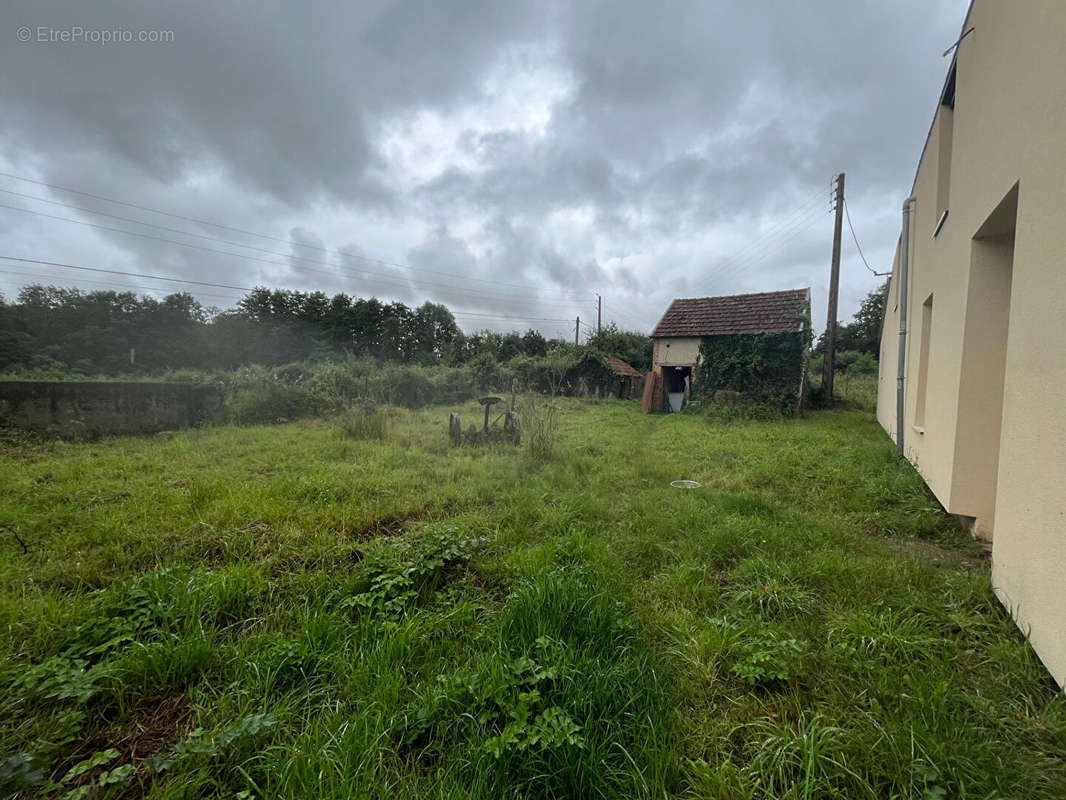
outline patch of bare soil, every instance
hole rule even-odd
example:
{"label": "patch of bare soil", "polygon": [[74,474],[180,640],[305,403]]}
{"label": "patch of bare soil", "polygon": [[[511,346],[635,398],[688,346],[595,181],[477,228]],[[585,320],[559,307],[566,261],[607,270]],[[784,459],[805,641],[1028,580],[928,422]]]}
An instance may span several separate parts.
{"label": "patch of bare soil", "polygon": [[162,754],[179,741],[187,731],[192,717],[192,710],[184,693],[173,692],[140,700],[133,709],[129,720],[112,728],[111,746],[116,748],[137,767],[148,758]]}
{"label": "patch of bare soil", "polygon": [[147,791],[152,775],[146,762],[152,757],[164,755],[186,735],[192,724],[192,711],[184,692],[171,692],[142,699],[134,706],[127,720],[113,724],[90,735],[58,774],[62,775],[68,768],[99,751],[114,747],[120,754],[110,762],[87,772],[79,778],[79,784],[84,785],[94,782],[102,771],[124,764],[132,764],[134,768],[133,778],[124,797],[140,797]]}
{"label": "patch of bare soil", "polygon": [[402,534],[410,517],[406,518],[392,515],[385,515],[372,518],[356,535],[356,539],[367,540],[379,537],[394,537]]}
{"label": "patch of bare soil", "polygon": [[364,523],[353,527],[351,534],[356,541],[367,541],[379,537],[394,537],[403,535],[408,527],[417,523],[446,517],[457,513],[463,508],[463,504],[455,498],[447,498],[440,502],[430,503],[412,509],[400,515],[387,514],[373,517]]}
{"label": "patch of bare soil", "polygon": [[920,560],[951,566],[961,566],[971,569],[986,569],[990,566],[991,552],[990,546],[978,542],[980,548],[967,549],[947,548],[931,541],[920,539],[906,539],[886,538],[882,540],[890,549],[913,557]]}

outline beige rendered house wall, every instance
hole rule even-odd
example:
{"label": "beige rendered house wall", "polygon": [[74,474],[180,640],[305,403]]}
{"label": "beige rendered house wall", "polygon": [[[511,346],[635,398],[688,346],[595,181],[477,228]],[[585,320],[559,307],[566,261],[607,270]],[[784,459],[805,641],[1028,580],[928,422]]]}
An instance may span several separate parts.
{"label": "beige rendered house wall", "polygon": [[654,340],[653,355],[653,367],[657,369],[661,366],[691,366],[697,364],[699,360],[699,349],[702,340],[698,337],[662,337]]}
{"label": "beige rendered house wall", "polygon": [[[1066,79],[1066,1],[1042,0],[1008,3],[997,0],[976,0],[964,29],[974,28],[958,47],[955,110],[940,107],[917,175],[912,202],[903,438],[906,454],[948,511],[975,518],[976,533],[993,541],[993,586],[1060,685],[1066,684]],[[899,319],[899,251],[888,294],[880,361],[878,420],[896,438],[896,366]],[[924,419],[920,419],[923,345],[926,353]],[[938,236],[932,235],[944,207],[950,212]],[[928,340],[923,344],[923,321],[928,321]]]}

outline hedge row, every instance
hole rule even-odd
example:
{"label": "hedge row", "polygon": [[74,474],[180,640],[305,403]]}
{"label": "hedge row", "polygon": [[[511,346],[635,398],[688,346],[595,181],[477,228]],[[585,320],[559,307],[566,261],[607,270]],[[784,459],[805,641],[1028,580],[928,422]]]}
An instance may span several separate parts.
{"label": "hedge row", "polygon": [[369,359],[350,358],[342,361],[289,364],[277,367],[247,366],[232,372],[173,371],[165,379],[218,385],[223,392],[227,419],[240,423],[263,423],[331,413],[361,403],[397,405],[412,408],[434,405],[460,404],[475,397],[509,392],[514,384],[519,390],[552,394],[570,394],[584,389],[607,394],[615,387],[615,378],[603,360],[603,353],[588,348],[566,352],[551,352],[543,358],[520,356],[502,365],[490,358],[478,358],[460,367],[382,364]]}

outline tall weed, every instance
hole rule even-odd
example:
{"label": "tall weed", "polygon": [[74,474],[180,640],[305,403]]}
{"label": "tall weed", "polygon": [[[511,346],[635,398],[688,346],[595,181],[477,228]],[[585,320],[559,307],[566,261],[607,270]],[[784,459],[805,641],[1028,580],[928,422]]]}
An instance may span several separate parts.
{"label": "tall weed", "polygon": [[346,413],[340,420],[338,424],[340,435],[344,438],[354,440],[383,440],[387,437],[388,423],[388,415],[384,409],[365,405],[361,405]]}
{"label": "tall weed", "polygon": [[541,462],[548,462],[554,457],[558,438],[558,415],[557,406],[552,402],[544,402],[542,398],[535,396],[525,397],[520,406],[520,416],[523,433],[528,441],[530,452],[534,459]]}

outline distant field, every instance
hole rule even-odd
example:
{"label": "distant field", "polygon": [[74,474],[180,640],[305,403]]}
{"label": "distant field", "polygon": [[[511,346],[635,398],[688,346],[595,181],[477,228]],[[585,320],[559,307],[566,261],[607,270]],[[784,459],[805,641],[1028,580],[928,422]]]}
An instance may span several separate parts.
{"label": "distant field", "polygon": [[[450,449],[445,435],[448,409],[385,410],[385,421],[315,421],[263,427],[225,427],[84,444],[53,442],[0,449],[0,795],[158,798],[526,797],[621,798],[1061,798],[1066,796],[1066,702],[992,595],[984,551],[954,529],[869,414],[839,409],[790,421],[724,424],[693,414],[642,416],[635,402],[559,400],[557,434],[542,433],[539,448]],[[681,478],[700,481],[698,490],[670,488]]]}

